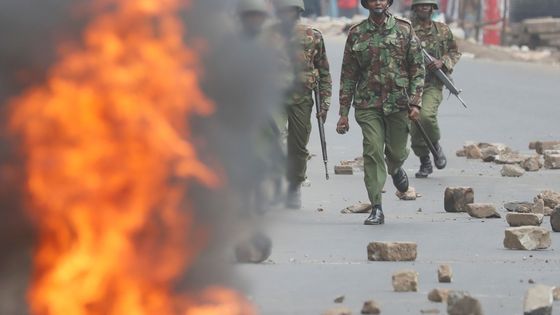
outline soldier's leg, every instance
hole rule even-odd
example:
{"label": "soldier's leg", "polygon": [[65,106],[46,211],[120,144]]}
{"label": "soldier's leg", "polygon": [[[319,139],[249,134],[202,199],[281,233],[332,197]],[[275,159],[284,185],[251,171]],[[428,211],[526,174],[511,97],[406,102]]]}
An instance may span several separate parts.
{"label": "soldier's leg", "polygon": [[362,130],[363,142],[364,174],[364,180],[369,199],[372,205],[381,205],[382,201],[382,192],[386,179],[386,171],[383,152],[384,146],[385,130],[383,120],[383,115],[380,111],[369,109],[365,110],[359,109],[355,109],[355,118]]}
{"label": "soldier's leg", "polygon": [[385,153],[388,172],[392,177],[394,184],[398,191],[405,192],[408,190],[408,178],[405,171],[401,168],[409,155],[408,144],[408,139],[410,124],[407,111],[402,111],[389,115],[384,118],[385,124]]}
{"label": "soldier's leg", "polygon": [[[427,87],[424,91],[422,101],[422,108],[420,117],[420,121],[432,143],[438,143],[440,139],[440,129],[438,123],[438,111],[442,98],[442,89],[435,87]],[[416,156],[420,157],[425,156],[429,156],[430,152],[428,147],[421,134],[414,124],[411,125],[411,146]]]}
{"label": "soldier's leg", "polygon": [[[440,131],[437,117],[439,106],[442,100],[442,92],[440,88],[432,87],[427,87],[424,92],[423,97],[423,106],[421,111],[420,122],[424,128],[428,136],[435,145],[439,146],[438,142],[440,139]],[[418,128],[412,123],[411,136],[412,148],[416,156],[420,158],[421,165],[419,170],[416,174],[416,178],[424,178],[433,172],[432,163],[430,157],[430,151]]]}
{"label": "soldier's leg", "polygon": [[310,94],[309,97],[299,98],[297,103],[292,103],[287,107],[288,119],[288,137],[287,142],[288,152],[287,179],[289,183],[289,188],[287,204],[288,208],[301,208],[301,203],[299,194],[300,185],[306,178],[307,161],[309,154],[307,148],[311,131],[311,116],[313,105],[313,101]]}

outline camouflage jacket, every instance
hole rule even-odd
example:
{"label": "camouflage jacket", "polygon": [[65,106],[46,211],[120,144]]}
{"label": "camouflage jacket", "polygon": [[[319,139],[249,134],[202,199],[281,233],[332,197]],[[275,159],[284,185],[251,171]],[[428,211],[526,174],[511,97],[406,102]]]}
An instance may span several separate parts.
{"label": "camouflage jacket", "polygon": [[270,42],[275,47],[278,52],[278,60],[282,69],[280,71],[285,88],[288,92],[287,103],[298,103],[304,98],[310,98],[312,92],[318,85],[321,98],[321,108],[325,110],[329,109],[331,100],[332,90],[332,81],[324,41],[321,33],[312,27],[300,24],[296,25],[295,29],[291,37],[287,38],[283,33],[280,24],[274,24],[265,33],[266,40]]}
{"label": "camouflage jacket", "polygon": [[412,26],[408,21],[389,15],[386,22],[380,27],[368,18],[350,29],[345,48],[341,74],[340,101],[340,116],[348,116],[352,103],[357,109],[376,108],[383,111],[387,115],[407,109],[409,104],[421,106],[425,72],[423,58],[418,40],[414,33]]}
{"label": "camouflage jacket", "polygon": [[[442,23],[436,22],[432,22],[430,28],[422,28],[417,19],[413,19],[413,23],[416,34],[420,40],[421,44],[431,56],[442,61],[444,65],[443,71],[448,74],[452,73],[454,67],[461,57],[461,53],[459,53],[457,44],[449,27]],[[437,77],[428,71],[426,75],[425,84],[442,88],[443,84],[437,79]]]}

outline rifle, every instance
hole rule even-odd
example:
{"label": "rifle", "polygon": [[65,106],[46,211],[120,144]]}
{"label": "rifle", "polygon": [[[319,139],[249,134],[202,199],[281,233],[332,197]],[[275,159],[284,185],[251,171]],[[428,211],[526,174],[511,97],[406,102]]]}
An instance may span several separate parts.
{"label": "rifle", "polygon": [[[463,91],[459,89],[458,89],[450,78],[440,69],[438,69],[438,70],[434,72],[439,81],[443,83],[445,87],[449,90],[451,94],[455,95],[465,108],[467,108],[467,104],[464,101],[459,94]],[[422,52],[424,56],[425,62],[427,65],[435,60],[423,47]]]}
{"label": "rifle", "polygon": [[319,130],[322,152],[323,161],[325,166],[325,171],[326,179],[329,180],[328,164],[327,149],[325,133],[324,128],[324,122],[322,117],[318,115],[321,111],[321,98],[320,93],[318,85],[314,90],[315,102]]}

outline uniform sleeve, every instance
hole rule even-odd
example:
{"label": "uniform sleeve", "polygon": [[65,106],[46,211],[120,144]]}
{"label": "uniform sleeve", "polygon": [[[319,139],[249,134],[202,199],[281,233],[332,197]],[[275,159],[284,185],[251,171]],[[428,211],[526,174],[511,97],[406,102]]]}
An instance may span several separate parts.
{"label": "uniform sleeve", "polygon": [[359,65],[357,60],[352,51],[353,44],[352,33],[350,33],[347,39],[344,51],[341,73],[339,100],[340,108],[339,112],[340,116],[347,117],[349,114],[358,80],[359,72]]}
{"label": "uniform sleeve", "polygon": [[448,50],[442,57],[442,61],[448,73],[452,72],[455,65],[457,64],[461,57],[461,53],[458,50],[458,46],[451,31],[447,27],[447,34],[446,38]]}
{"label": "uniform sleeve", "polygon": [[420,107],[422,106],[422,97],[425,75],[425,67],[420,42],[411,27],[409,42],[409,48],[407,52],[407,58],[409,81],[409,99],[410,105],[414,105]]}
{"label": "uniform sleeve", "polygon": [[321,99],[321,103],[320,105],[322,110],[328,110],[330,106],[331,102],[332,92],[332,80],[330,72],[330,68],[327,56],[325,47],[324,40],[320,32],[315,32],[317,40],[317,49],[318,53],[315,57],[314,63],[314,67],[318,70],[319,78],[318,76],[319,84],[319,92]]}

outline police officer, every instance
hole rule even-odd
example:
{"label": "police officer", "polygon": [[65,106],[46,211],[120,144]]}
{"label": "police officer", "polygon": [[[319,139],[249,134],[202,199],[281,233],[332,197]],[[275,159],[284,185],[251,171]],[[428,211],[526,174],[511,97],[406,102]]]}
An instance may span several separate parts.
{"label": "police officer", "polygon": [[[431,140],[438,153],[434,158],[436,165],[440,170],[446,167],[446,158],[442,148],[439,143],[441,135],[437,117],[439,105],[441,104],[443,84],[437,78],[432,71],[442,70],[448,74],[452,73],[454,67],[461,57],[452,33],[447,25],[432,20],[433,11],[438,9],[438,5],[437,0],[414,0],[412,3],[413,16],[412,21],[416,34],[420,40],[421,44],[426,50],[435,60],[426,65],[428,71],[426,76],[423,96],[422,101],[423,106],[420,117],[420,121],[428,136]],[[416,175],[417,178],[426,178],[433,172],[433,168],[429,149],[419,130],[414,124],[411,129],[411,136],[412,148],[416,156],[420,158],[420,168]]]}
{"label": "police officer", "polygon": [[280,74],[285,80],[284,108],[288,127],[287,148],[287,169],[288,191],[286,201],[286,207],[296,209],[301,208],[301,184],[306,178],[306,172],[308,156],[307,143],[308,145],[311,129],[311,116],[314,103],[312,93],[315,88],[319,89],[322,104],[320,104],[321,112],[316,114],[325,118],[330,105],[332,84],[324,41],[321,33],[317,30],[300,22],[301,15],[305,9],[303,0],[275,0],[274,4],[279,22],[271,26],[265,37],[282,52],[279,59],[282,68]]}
{"label": "police officer", "polygon": [[355,118],[362,131],[365,184],[373,209],[370,215],[365,221],[365,225],[377,225],[384,224],[384,214],[382,208],[382,192],[388,172],[392,177],[393,183],[399,192],[407,192],[409,185],[407,175],[402,166],[408,155],[407,143],[410,123],[409,119],[419,119],[420,113],[425,71],[420,45],[410,22],[396,17],[388,12],[393,0],[361,0],[361,5],[370,11],[369,18],[356,25],[350,29],[345,48],[341,76],[340,101],[340,118],[337,125],[337,132],[343,134],[349,130],[348,115],[352,104],[355,108]]}
{"label": "police officer", "polygon": [[267,5],[264,0],[239,0],[237,7],[237,13],[239,17],[240,22],[242,35],[246,36],[247,38],[251,39],[257,38],[261,33],[263,29],[263,26],[266,21],[268,17],[268,10]]}

